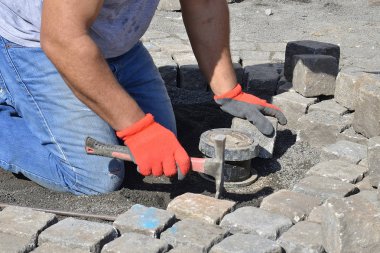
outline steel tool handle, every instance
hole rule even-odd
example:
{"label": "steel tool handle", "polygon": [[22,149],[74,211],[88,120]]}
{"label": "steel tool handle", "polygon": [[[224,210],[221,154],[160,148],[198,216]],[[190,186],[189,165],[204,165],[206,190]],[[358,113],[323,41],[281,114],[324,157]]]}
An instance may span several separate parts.
{"label": "steel tool handle", "polygon": [[[105,144],[98,141],[91,137],[87,137],[85,141],[85,149],[87,154],[104,156],[107,157],[111,157],[120,159],[128,161],[134,162],[132,154],[127,146],[117,145]],[[205,158],[197,158],[191,157],[191,169],[194,171],[204,173],[205,169]],[[185,176],[181,172],[178,168],[178,179],[183,180]]]}

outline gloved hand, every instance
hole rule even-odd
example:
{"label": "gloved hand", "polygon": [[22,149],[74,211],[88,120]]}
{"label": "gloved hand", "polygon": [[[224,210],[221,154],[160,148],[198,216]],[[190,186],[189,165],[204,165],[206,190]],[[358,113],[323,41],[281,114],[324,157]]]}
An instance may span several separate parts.
{"label": "gloved hand", "polygon": [[277,118],[279,123],[284,125],[288,122],[286,118],[279,108],[271,104],[266,101],[247,93],[241,92],[243,91],[239,83],[235,88],[228,92],[219,96],[214,96],[214,100],[220,105],[222,110],[236,117],[244,118],[250,121],[257,127],[259,131],[266,135],[271,135],[274,129],[272,125],[269,121],[264,115],[273,116]]}
{"label": "gloved hand", "polygon": [[180,144],[174,134],[170,131],[154,121],[154,117],[148,113],[145,117],[133,125],[123,130],[116,132],[116,135],[123,140],[125,145],[129,148],[140,173],[145,176],[151,175],[158,176],[164,175],[169,177],[175,175],[177,172],[177,165],[182,175],[186,175],[190,167],[190,159],[186,152]]}

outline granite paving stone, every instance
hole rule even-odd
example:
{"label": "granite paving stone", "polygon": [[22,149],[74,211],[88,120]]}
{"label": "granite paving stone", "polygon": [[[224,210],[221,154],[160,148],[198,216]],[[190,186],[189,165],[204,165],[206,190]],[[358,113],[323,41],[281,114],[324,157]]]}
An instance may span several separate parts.
{"label": "granite paving stone", "polygon": [[333,198],[328,200],[324,205],[326,208],[322,224],[322,234],[323,244],[327,252],[332,253],[345,253],[350,252],[373,253],[380,247],[380,218],[378,214],[378,208],[374,206],[371,202],[360,197],[353,196],[345,199],[339,198]]}
{"label": "granite paving stone", "polygon": [[267,159],[272,158],[274,149],[274,144],[277,136],[277,132],[278,122],[276,118],[267,116],[265,117],[270,121],[273,126],[274,130],[273,134],[269,136],[264,135],[251,123],[247,120],[242,119],[237,117],[233,118],[231,128],[232,129],[244,132],[252,136],[253,140],[258,143],[259,147],[259,152],[258,157]]}
{"label": "granite paving stone", "polygon": [[173,212],[160,209],[153,207],[147,207],[139,204],[135,204],[126,212],[118,216],[114,223],[113,222],[114,227],[118,229],[121,234],[132,232],[140,233],[146,235],[156,238],[158,238],[161,232],[169,226],[171,226],[175,221],[175,216]]}
{"label": "granite paving stone", "polygon": [[370,182],[374,187],[378,187],[378,186],[380,182],[380,165],[379,167],[380,161],[380,136],[377,136],[370,139],[368,145],[368,160],[369,176]]}
{"label": "granite paving stone", "polygon": [[380,111],[380,81],[373,80],[373,82],[369,82],[360,87],[357,97],[354,116],[353,126],[356,132],[360,133],[365,136],[369,138],[374,137],[380,135],[380,113],[374,113]]}
{"label": "granite paving stone", "polygon": [[201,249],[192,247],[193,246],[179,246],[177,247],[176,247],[169,251],[171,253],[202,253],[205,252]]}
{"label": "granite paving stone", "polygon": [[310,175],[326,177],[340,180],[344,182],[351,183],[356,183],[362,180],[364,176],[368,174],[368,168],[358,165],[353,164],[349,162],[340,160],[329,160],[320,163],[312,167],[305,175]]}
{"label": "granite paving stone", "polygon": [[293,84],[290,82],[286,82],[281,84],[279,83],[276,95],[281,94],[287,92],[295,92],[293,88]]}
{"label": "granite paving stone", "polygon": [[167,37],[169,38],[152,39],[150,42],[161,49],[161,51],[167,52],[167,53],[172,55],[176,53],[189,53],[193,52],[191,46],[187,43],[180,39],[176,39],[172,37]]}
{"label": "granite paving stone", "polygon": [[47,227],[57,222],[56,215],[37,211],[35,211],[29,208],[11,206],[3,209],[0,213],[0,233],[3,233],[13,235],[20,237],[20,240],[24,240],[24,238],[28,238],[29,242],[29,245],[36,245],[37,237],[40,232]]}
{"label": "granite paving stone", "polygon": [[301,221],[303,222],[298,223],[292,227],[287,231],[278,239],[278,243],[285,249],[286,253],[326,253],[322,244],[322,236],[321,225],[319,224],[306,221]]}
{"label": "granite paving stone", "polygon": [[375,206],[379,208],[380,208],[380,202],[378,198],[378,189],[372,188],[373,189],[365,190],[361,190],[360,192],[353,196],[354,197],[355,195],[355,198],[361,198],[366,200],[370,202]]}
{"label": "granite paving stone", "polygon": [[320,198],[306,195],[301,193],[289,191],[290,190],[280,190],[264,198],[260,206],[262,209],[285,216],[291,219],[293,223],[296,223],[303,220],[307,217],[314,207],[318,206],[322,204],[322,200]]}
{"label": "granite paving stone", "polygon": [[341,115],[345,114],[347,111],[348,110],[344,107],[338,104],[335,100],[331,99],[327,100],[325,100],[318,103],[314,104],[310,106],[308,112],[317,111],[325,111],[335,113]]}
{"label": "granite paving stone", "polygon": [[338,140],[344,140],[354,142],[363,145],[368,145],[368,138],[367,138],[360,134],[355,132],[355,131],[352,126],[338,135]]}
{"label": "granite paving stone", "polygon": [[280,76],[277,70],[273,65],[269,64],[258,64],[260,65],[246,66],[244,69],[244,82],[246,86],[246,91],[250,93],[260,97],[264,99],[267,99],[276,94],[277,88],[277,84]]}
{"label": "granite paving stone", "polygon": [[371,185],[370,180],[368,176],[365,176],[367,177],[363,177],[365,178],[359,182],[355,184],[357,188],[361,191],[366,190],[373,190],[373,186]]}
{"label": "granite paving stone", "polygon": [[110,225],[106,224],[88,221],[71,218],[67,218],[48,228],[41,233],[38,239],[38,245],[49,243],[58,245],[62,247],[73,249],[80,249],[87,250],[92,253],[99,253],[103,245],[116,238],[118,234],[115,228]]}
{"label": "granite paving stone", "polygon": [[168,11],[180,11],[181,9],[180,1],[178,0],[160,0],[158,6],[157,5],[157,10]]}
{"label": "granite paving stone", "polygon": [[172,86],[176,87],[177,85],[177,65],[170,55],[164,52],[152,52],[151,55],[155,64],[157,67],[160,73],[162,78],[167,86]]}
{"label": "granite paving stone", "polygon": [[321,154],[321,160],[331,160],[335,159],[339,160],[343,160],[354,164],[358,164],[361,160],[367,157],[367,147],[366,145],[362,145],[357,143],[344,140],[340,140],[330,145],[323,147]]}
{"label": "granite paving stone", "polygon": [[274,96],[272,100],[272,103],[280,108],[283,112],[288,120],[287,125],[290,128],[297,128],[298,120],[307,113],[309,106],[317,102],[317,98],[306,98],[299,94],[295,92],[284,92],[284,93]]}
{"label": "granite paving stone", "polygon": [[351,110],[355,110],[355,104],[358,90],[363,82],[358,82],[359,78],[362,74],[361,70],[360,72],[355,69],[345,69],[340,71],[337,77],[336,82],[336,87],[335,91],[334,98],[339,104]]}
{"label": "granite paving stone", "polygon": [[0,253],[11,253],[15,252],[20,253],[25,253],[29,252],[35,248],[35,241],[31,241],[29,237],[28,236],[24,236],[18,235],[18,236],[11,234],[1,233],[0,231]]}
{"label": "granite paving stone", "polygon": [[284,74],[286,78],[290,81],[292,81],[294,67],[293,58],[294,55],[308,54],[313,55],[329,55],[334,57],[337,61],[339,66],[340,52],[340,47],[337,45],[322,42],[306,40],[302,41],[292,41],[288,43],[286,47],[285,58],[285,70]]}
{"label": "granite paving stone", "polygon": [[315,97],[323,95],[334,95],[335,90],[336,78],[338,71],[338,63],[335,57],[325,55],[294,55],[293,59],[295,67],[294,68],[292,81],[293,87],[297,92],[306,97]]}
{"label": "granite paving stone", "polygon": [[198,65],[197,61],[195,57],[192,53],[177,53],[173,55],[174,60],[177,64],[179,68],[179,80],[178,87],[191,90],[199,90],[206,91],[208,85],[206,80],[204,76],[201,72]]}
{"label": "granite paving stone", "polygon": [[302,141],[306,141],[311,145],[315,147],[320,147],[332,144],[336,142],[339,134],[349,127],[351,123],[350,118],[333,113],[329,112],[317,111],[313,111],[303,116],[298,120],[299,136]]}
{"label": "granite paving stone", "polygon": [[325,200],[331,197],[345,197],[349,196],[358,192],[358,189],[352,184],[344,182],[343,181],[331,178],[316,176],[310,176],[303,179],[293,187],[293,191],[302,193],[313,196],[319,197]]}
{"label": "granite paving stone", "polygon": [[59,245],[48,243],[46,243],[42,245],[33,250],[32,253],[69,253],[67,252],[74,253],[90,253],[90,251],[89,250],[77,248],[63,247]]}
{"label": "granite paving stone", "polygon": [[216,244],[225,238],[229,233],[227,230],[216,225],[205,223],[199,220],[193,219],[185,219],[176,223],[171,227],[165,231],[161,235],[161,240],[168,242],[171,246],[175,248],[181,246],[191,247],[202,252],[208,252],[212,246]]}
{"label": "granite paving stone", "polygon": [[175,213],[176,217],[180,219],[189,218],[199,219],[205,222],[212,224],[218,224],[225,214],[231,211],[234,207],[236,203],[232,201],[218,199],[200,194],[186,193],[179,196],[172,200],[168,205],[167,210]]}
{"label": "granite paving stone", "polygon": [[269,64],[270,63],[271,53],[269,52],[260,51],[250,50],[241,50],[239,55],[242,60],[243,66],[244,67],[249,66]]}
{"label": "granite paving stone", "polygon": [[256,44],[258,45],[257,46],[258,50],[264,51],[277,52],[282,52],[283,55],[285,55],[285,52],[287,43],[281,42],[260,42]]}
{"label": "granite paving stone", "polygon": [[222,220],[220,226],[228,230],[234,234],[238,233],[251,234],[251,233],[256,234],[268,239],[275,240],[284,232],[289,229],[292,225],[292,221],[288,217],[267,211],[266,210],[254,207],[242,207],[225,216]]}
{"label": "granite paving stone", "polygon": [[250,51],[255,51],[257,49],[257,45],[254,42],[250,41],[244,41],[238,40],[240,41],[234,40],[230,42],[230,50],[233,51],[243,51],[241,50]]}
{"label": "granite paving stone", "polygon": [[324,211],[325,213],[325,207],[323,206],[317,206],[312,210],[306,220],[307,221],[316,223],[321,224],[323,221]]}
{"label": "granite paving stone", "polygon": [[170,34],[165,32],[149,29],[144,34],[141,39],[144,42],[151,41],[151,40],[167,38],[171,36]]}
{"label": "granite paving stone", "polygon": [[210,251],[210,253],[282,253],[282,248],[275,242],[271,240],[263,238],[257,235],[253,234],[235,234],[228,237],[219,243],[214,246]]}
{"label": "granite paving stone", "polygon": [[164,253],[168,251],[170,247],[165,241],[157,239],[152,238],[148,236],[136,233],[125,233],[120,237],[106,244],[102,249],[101,253],[117,253],[122,252],[145,253]]}

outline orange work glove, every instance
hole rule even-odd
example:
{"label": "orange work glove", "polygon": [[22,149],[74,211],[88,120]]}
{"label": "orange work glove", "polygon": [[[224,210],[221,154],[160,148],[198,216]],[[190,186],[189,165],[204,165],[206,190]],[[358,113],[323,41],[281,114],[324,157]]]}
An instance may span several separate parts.
{"label": "orange work glove", "polygon": [[177,166],[182,175],[186,175],[190,167],[190,158],[173,133],[159,124],[155,122],[154,118],[151,114],[147,114],[144,118],[140,120],[133,125],[123,130],[116,132],[116,135],[123,140],[125,145],[130,149],[132,157],[137,165],[140,173],[145,176],[151,175],[158,176],[164,175],[169,177],[175,175],[177,172]]}
{"label": "orange work glove", "polygon": [[242,92],[243,91],[239,83],[235,88],[228,92],[219,96],[214,96],[214,100],[220,105],[222,110],[234,116],[246,119],[250,121],[257,127],[259,131],[266,135],[271,135],[274,129],[272,125],[267,118],[264,117],[264,115],[272,116],[277,118],[279,123],[284,125],[288,122],[286,118],[279,108],[253,95]]}

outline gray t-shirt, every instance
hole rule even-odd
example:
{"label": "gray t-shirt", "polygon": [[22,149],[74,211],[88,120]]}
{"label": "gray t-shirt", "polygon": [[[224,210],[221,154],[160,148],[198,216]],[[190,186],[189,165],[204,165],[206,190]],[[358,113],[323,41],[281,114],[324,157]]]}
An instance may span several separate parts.
{"label": "gray t-shirt", "polygon": [[[159,0],[105,0],[99,15],[90,29],[89,33],[101,50],[105,58],[115,57],[123,54],[133,47],[147,30],[158,4]],[[0,0],[0,35],[10,41],[28,47],[40,47],[40,39],[41,13],[43,0]]]}

